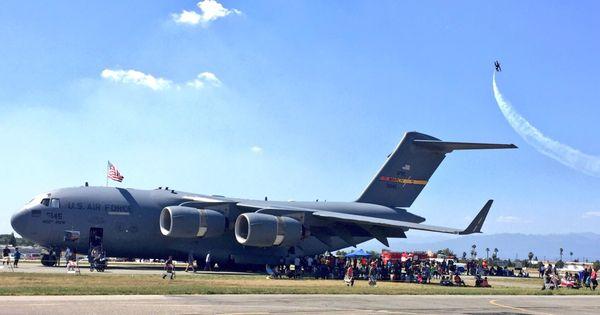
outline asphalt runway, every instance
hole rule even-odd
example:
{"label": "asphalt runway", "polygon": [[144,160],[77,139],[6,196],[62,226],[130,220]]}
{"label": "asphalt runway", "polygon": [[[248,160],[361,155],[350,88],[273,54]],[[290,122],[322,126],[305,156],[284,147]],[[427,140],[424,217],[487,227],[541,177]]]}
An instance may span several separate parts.
{"label": "asphalt runway", "polygon": [[420,296],[343,295],[199,295],[192,296],[14,296],[0,297],[0,314],[178,314],[234,314],[238,315],[265,314],[420,314],[600,314],[600,297],[594,296]]}

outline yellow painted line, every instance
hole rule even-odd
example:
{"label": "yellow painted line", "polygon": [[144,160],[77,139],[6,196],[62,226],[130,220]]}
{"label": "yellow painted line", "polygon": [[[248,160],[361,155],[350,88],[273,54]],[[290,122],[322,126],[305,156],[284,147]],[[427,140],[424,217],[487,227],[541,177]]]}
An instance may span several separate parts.
{"label": "yellow painted line", "polygon": [[490,300],[489,303],[495,306],[497,306],[503,308],[524,312],[531,314],[547,315],[551,315],[550,313],[546,313],[533,311],[522,308],[512,306],[508,305],[501,304],[496,301],[498,300]]}

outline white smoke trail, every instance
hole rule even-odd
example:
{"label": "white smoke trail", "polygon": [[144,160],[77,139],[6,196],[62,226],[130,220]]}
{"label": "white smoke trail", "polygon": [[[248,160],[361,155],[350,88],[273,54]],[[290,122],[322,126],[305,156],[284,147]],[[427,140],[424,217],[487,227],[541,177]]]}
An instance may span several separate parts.
{"label": "white smoke trail", "polygon": [[589,175],[600,177],[600,157],[593,156],[582,152],[567,145],[561,143],[546,136],[529,122],[514,109],[509,102],[504,99],[497,86],[496,81],[496,73],[493,74],[493,89],[495,98],[498,105],[503,114],[513,129],[528,143],[541,153],[556,160],[561,163],[576,170]]}

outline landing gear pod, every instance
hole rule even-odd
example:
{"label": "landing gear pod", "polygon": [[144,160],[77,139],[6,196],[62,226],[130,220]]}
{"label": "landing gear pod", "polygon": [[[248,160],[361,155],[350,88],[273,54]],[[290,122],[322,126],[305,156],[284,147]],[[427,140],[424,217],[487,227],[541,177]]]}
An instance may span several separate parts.
{"label": "landing gear pod", "polygon": [[276,216],[258,213],[244,213],[238,216],[235,225],[235,230],[236,240],[243,245],[260,247],[281,246],[290,246],[294,245],[300,241],[302,237],[302,225],[299,221],[289,217]]}
{"label": "landing gear pod", "polygon": [[215,237],[223,234],[226,227],[226,219],[224,215],[218,211],[207,209],[200,209],[182,206],[170,206],[165,208],[161,211],[160,218],[160,229],[162,234],[166,236],[178,238]]}

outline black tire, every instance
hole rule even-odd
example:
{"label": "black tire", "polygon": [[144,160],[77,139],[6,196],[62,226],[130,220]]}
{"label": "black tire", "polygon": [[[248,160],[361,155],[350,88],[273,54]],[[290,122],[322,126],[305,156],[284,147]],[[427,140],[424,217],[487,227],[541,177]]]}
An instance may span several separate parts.
{"label": "black tire", "polygon": [[44,254],[43,256],[42,254],[41,262],[43,266],[50,267],[55,266],[57,262],[57,257],[54,255]]}

